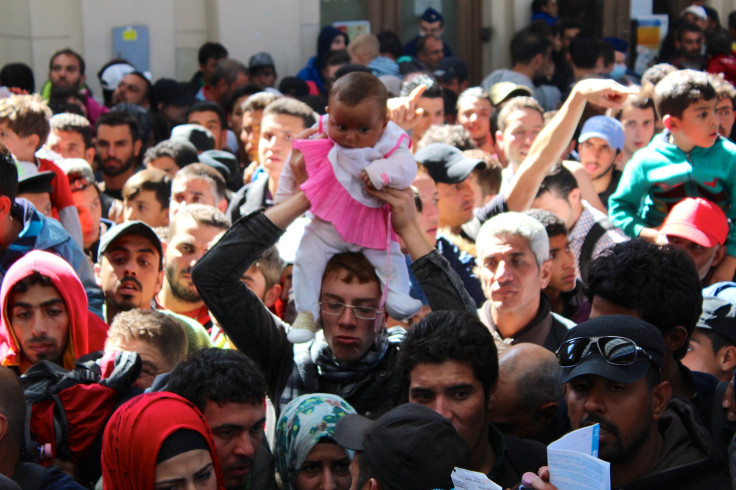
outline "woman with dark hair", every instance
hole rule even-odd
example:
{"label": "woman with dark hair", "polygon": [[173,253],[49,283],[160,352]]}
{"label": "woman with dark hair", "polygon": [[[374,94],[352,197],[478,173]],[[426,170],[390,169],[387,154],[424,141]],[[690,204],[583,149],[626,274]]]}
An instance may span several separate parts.
{"label": "woman with dark hair", "polygon": [[310,89],[310,94],[316,95],[326,92],[324,70],[326,67],[326,62],[332,52],[337,51],[345,50],[350,41],[348,35],[344,32],[331,25],[322,28],[318,36],[317,51],[317,55],[309,59],[306,66],[299,71],[297,76],[306,81]]}
{"label": "woman with dark hair", "polygon": [[123,405],[113,414],[104,432],[102,454],[103,490],[123,489],[144,490],[163,488],[193,487],[204,490],[224,490],[224,484],[212,434],[205,419],[195,406],[180,396],[166,392],[156,392],[137,396]]}

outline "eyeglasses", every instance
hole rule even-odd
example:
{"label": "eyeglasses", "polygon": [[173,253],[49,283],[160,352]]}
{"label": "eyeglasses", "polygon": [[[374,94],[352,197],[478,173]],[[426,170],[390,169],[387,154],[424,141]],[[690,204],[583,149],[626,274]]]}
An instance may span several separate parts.
{"label": "eyeglasses", "polygon": [[621,366],[625,366],[633,364],[636,360],[639,353],[644,355],[653,361],[653,359],[647,351],[640,347],[632,340],[624,337],[610,336],[604,336],[600,337],[583,337],[571,339],[563,343],[557,351],[556,356],[558,357],[560,366],[565,367],[572,367],[581,363],[583,359],[589,355],[593,345],[595,345],[605,361],[612,365]]}
{"label": "eyeglasses", "polygon": [[355,318],[363,320],[374,320],[381,312],[381,310],[377,308],[365,306],[346,305],[338,302],[328,301],[319,302],[322,313],[335,316],[342,316],[346,308],[351,309]]}

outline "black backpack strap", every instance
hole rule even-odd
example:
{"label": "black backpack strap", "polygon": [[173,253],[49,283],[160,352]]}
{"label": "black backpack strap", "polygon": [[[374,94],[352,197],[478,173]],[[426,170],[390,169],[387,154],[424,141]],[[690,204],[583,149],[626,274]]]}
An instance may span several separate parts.
{"label": "black backpack strap", "polygon": [[57,394],[53,394],[52,398],[54,402],[54,417],[53,422],[55,435],[56,445],[55,457],[62,459],[67,461],[71,459],[71,454],[68,443],[69,431],[68,421],[65,409],[61,400]]}
{"label": "black backpack strap", "polygon": [[593,252],[598,241],[607,231],[613,229],[614,225],[607,219],[603,219],[594,223],[584,240],[581,250],[579,262],[580,272],[583,283],[587,283],[587,279],[590,267],[590,263],[592,259]]}
{"label": "black backpack strap", "polygon": [[722,406],[722,401],[730,382],[720,382],[716,387],[714,394],[712,403],[711,422],[710,433],[716,445],[719,449],[727,448],[733,437],[736,430],[736,423],[728,421],[725,410]]}

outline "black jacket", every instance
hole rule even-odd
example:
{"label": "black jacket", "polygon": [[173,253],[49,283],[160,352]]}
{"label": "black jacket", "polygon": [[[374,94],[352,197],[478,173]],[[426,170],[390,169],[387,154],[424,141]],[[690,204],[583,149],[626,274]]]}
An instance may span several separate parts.
{"label": "black jacket", "polygon": [[[283,232],[259,211],[236,221],[218,243],[203,256],[193,268],[192,278],[203,300],[222,328],[236,347],[256,362],[265,374],[271,400],[278,406],[286,388],[288,400],[309,392],[324,391],[342,396],[362,414],[377,416],[398,404],[399,394],[398,376],[394,372],[398,355],[399,341],[391,339],[385,356],[365,379],[332,383],[323,378],[316,368],[309,366],[310,357],[304,354],[311,343],[295,347],[286,337],[288,325],[268,310],[259,299],[240,279],[245,272],[267,249],[275,244]],[[460,310],[475,312],[475,303],[463,287],[462,281],[438,252],[434,250],[413,263],[411,267],[419,281],[433,310]]]}
{"label": "black jacket", "polygon": [[659,430],[664,440],[663,453],[654,468],[644,478],[619,488],[623,490],[680,490],[706,489],[711,490],[731,489],[732,485],[723,454],[719,454],[706,429],[698,423],[693,406],[685,401],[674,397],[659,422]]}

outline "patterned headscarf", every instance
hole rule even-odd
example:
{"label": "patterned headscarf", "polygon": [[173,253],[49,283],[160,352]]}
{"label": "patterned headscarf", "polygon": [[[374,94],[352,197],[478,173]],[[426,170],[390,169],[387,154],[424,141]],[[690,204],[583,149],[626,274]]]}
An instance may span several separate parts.
{"label": "patterned headscarf", "polygon": [[[289,403],[283,410],[282,414],[277,423],[276,430],[274,454],[278,470],[286,490],[296,490],[294,485],[299,470],[314,446],[325,438],[334,442],[334,433],[337,422],[345,415],[356,413],[352,406],[340,397],[335,395],[318,393],[300,396]],[[353,451],[345,450],[348,457],[352,460]]]}

